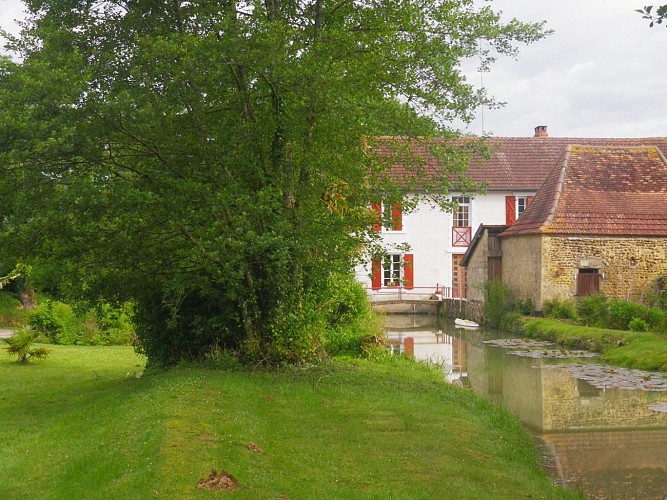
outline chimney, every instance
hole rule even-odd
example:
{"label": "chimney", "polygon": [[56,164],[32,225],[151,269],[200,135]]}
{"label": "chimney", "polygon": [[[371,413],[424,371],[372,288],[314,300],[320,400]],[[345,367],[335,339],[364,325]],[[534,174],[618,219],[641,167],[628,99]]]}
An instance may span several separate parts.
{"label": "chimney", "polygon": [[547,125],[539,125],[541,126],[536,126],[534,130],[535,130],[534,137],[548,137],[547,129]]}

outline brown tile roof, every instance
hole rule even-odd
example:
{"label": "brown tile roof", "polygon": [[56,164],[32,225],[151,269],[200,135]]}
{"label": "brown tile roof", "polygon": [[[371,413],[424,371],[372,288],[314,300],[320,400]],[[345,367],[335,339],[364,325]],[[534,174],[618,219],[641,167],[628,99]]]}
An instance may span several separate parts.
{"label": "brown tile roof", "polygon": [[[471,153],[471,160],[467,175],[478,183],[487,182],[487,190],[535,191],[540,187],[551,170],[570,144],[580,144],[596,147],[628,147],[655,146],[667,154],[667,137],[657,138],[572,138],[550,137],[508,137],[504,138],[487,138],[481,141],[490,148],[490,157],[486,159],[475,153]],[[391,158],[391,172],[398,177],[407,176],[408,169],[405,164],[415,160],[423,165],[422,175],[438,169],[438,156],[441,164],[454,164],[460,157],[455,152],[445,149],[438,149],[438,145],[451,144],[459,145],[466,144],[473,150],[479,138],[464,138],[448,142],[442,141],[411,139],[381,137],[369,140],[369,148],[385,158]]]}
{"label": "brown tile roof", "polygon": [[552,169],[531,204],[516,222],[504,232],[502,236],[526,234],[604,235],[627,236],[667,236],[667,161],[658,147],[626,145],[630,140],[622,140],[623,144],[607,145],[570,145]]}

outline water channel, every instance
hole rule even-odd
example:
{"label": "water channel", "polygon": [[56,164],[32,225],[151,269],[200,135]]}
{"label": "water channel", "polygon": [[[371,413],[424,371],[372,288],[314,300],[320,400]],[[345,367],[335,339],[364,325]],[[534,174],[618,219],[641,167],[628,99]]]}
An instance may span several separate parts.
{"label": "water channel", "polygon": [[558,484],[583,492],[590,499],[667,499],[667,375],[604,366],[584,352],[570,354],[553,345],[534,343],[522,340],[513,342],[488,329],[470,330],[455,328],[453,322],[436,323],[435,317],[415,315],[387,315],[384,320],[391,348],[397,352],[413,352],[415,358],[442,366],[449,381],[468,387],[517,415],[526,427],[538,440],[544,453],[544,466]]}

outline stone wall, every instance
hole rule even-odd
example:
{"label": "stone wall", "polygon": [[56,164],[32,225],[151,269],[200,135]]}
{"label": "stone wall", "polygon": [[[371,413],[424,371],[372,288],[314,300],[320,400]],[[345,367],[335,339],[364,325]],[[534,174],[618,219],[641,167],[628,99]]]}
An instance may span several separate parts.
{"label": "stone wall", "polygon": [[476,301],[456,299],[444,299],[441,304],[440,314],[444,317],[453,319],[458,318],[469,319],[477,322],[481,324],[483,322],[484,314],[484,304],[480,301]]}
{"label": "stone wall", "polygon": [[534,301],[537,306],[542,304],[540,295],[542,278],[541,236],[537,235],[526,235],[528,236],[502,238],[502,248],[503,252],[502,263],[502,280],[512,291],[515,298],[525,300],[530,299]]}
{"label": "stone wall", "polygon": [[467,288],[467,298],[476,301],[484,301],[483,287],[488,277],[488,232],[484,230],[481,236],[475,247],[474,251],[470,257],[466,270]]}
{"label": "stone wall", "polygon": [[[667,239],[659,238],[591,237],[545,236],[543,240],[543,251],[542,294],[540,303],[545,300],[553,298],[570,298],[576,296],[577,286],[578,269],[599,269],[601,276],[601,292],[609,297],[642,302],[658,276],[667,274]],[[505,256],[510,254],[506,246]]]}

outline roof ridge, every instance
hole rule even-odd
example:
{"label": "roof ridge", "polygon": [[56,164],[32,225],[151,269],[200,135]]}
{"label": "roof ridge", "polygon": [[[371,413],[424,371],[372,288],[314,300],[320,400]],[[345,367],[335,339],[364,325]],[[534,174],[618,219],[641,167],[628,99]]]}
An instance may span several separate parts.
{"label": "roof ridge", "polygon": [[564,184],[565,176],[569,163],[570,155],[572,146],[569,144],[563,156],[562,164],[558,180],[556,184],[556,188],[553,201],[552,206],[543,224],[546,225],[550,223],[554,220],[557,208],[559,204],[563,189]]}

